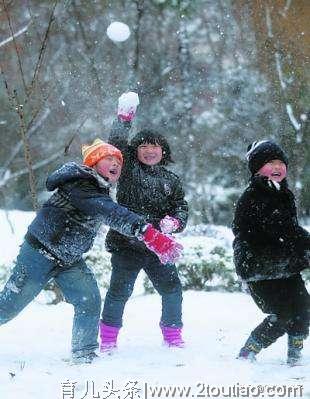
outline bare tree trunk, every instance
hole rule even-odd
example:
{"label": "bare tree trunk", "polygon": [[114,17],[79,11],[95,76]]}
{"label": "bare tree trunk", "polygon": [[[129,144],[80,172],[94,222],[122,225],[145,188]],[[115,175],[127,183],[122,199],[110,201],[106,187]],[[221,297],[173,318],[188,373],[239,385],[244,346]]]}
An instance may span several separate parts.
{"label": "bare tree trunk", "polygon": [[25,78],[21,59],[19,50],[15,39],[16,35],[13,29],[10,14],[6,4],[5,0],[2,0],[3,7],[8,23],[11,36],[14,44],[15,52],[17,57],[19,69],[19,76],[22,82],[23,88],[24,88],[25,96],[28,96],[28,91]]}
{"label": "bare tree trunk", "polygon": [[135,42],[135,47],[131,62],[132,67],[130,72],[129,85],[131,90],[135,90],[140,92],[144,92],[142,87],[138,77],[139,73],[140,45],[141,36],[140,38],[141,21],[144,13],[144,0],[134,0],[137,9],[136,20],[133,30],[134,34]]}
{"label": "bare tree trunk", "polygon": [[[182,106],[183,108],[179,116],[180,135],[182,138],[182,143],[184,144],[183,159],[183,176],[185,176],[192,171],[195,167],[194,163],[196,158],[193,157],[189,157],[188,145],[193,141],[193,137],[191,133],[193,120],[192,119],[192,111],[193,103],[191,81],[191,74],[190,70],[191,60],[187,27],[187,19],[185,14],[184,14],[189,4],[187,0],[180,0],[179,5],[179,28],[178,41],[179,47],[178,49],[181,84]],[[185,179],[186,181],[190,181],[189,179]]]}
{"label": "bare tree trunk", "polygon": [[[19,121],[19,129],[24,150],[24,156],[26,165],[28,170],[29,180],[29,186],[33,209],[36,211],[38,206],[35,177],[32,164],[32,159],[29,141],[29,136],[27,136],[27,132],[38,113],[38,109],[33,113],[29,125],[26,121],[27,112],[25,106],[27,105],[31,107],[30,100],[36,99],[34,91],[37,85],[39,72],[41,68],[49,34],[54,17],[55,10],[58,0],[55,0],[49,19],[48,26],[41,44],[41,46],[31,82],[30,87],[27,86],[22,65],[22,61],[19,52],[15,39],[16,34],[13,30],[10,13],[5,0],[2,0],[3,6],[8,23],[18,62],[20,78],[22,82],[24,90],[24,96],[23,100],[20,100],[16,89],[10,90],[7,80],[4,74],[4,70],[1,66],[1,72],[6,89],[9,100],[13,109],[17,114]],[[2,177],[3,179],[6,172],[5,168]],[[29,113],[31,114],[31,109]]]}
{"label": "bare tree trunk", "polygon": [[[33,207],[34,211],[38,211],[38,202],[37,198],[36,185],[34,173],[32,165],[32,159],[30,147],[28,139],[26,135],[26,131],[24,118],[24,114],[23,105],[16,102],[16,110],[18,114],[20,125],[20,132],[23,143],[25,160],[28,170],[29,181],[30,193]],[[16,101],[18,96],[15,96]]]}
{"label": "bare tree trunk", "polygon": [[[48,25],[43,38],[37,60],[29,87],[27,87],[26,79],[24,73],[22,62],[15,39],[19,32],[15,33],[12,26],[10,14],[5,0],[2,0],[3,7],[8,23],[18,62],[19,75],[24,91],[23,100],[20,100],[16,89],[10,90],[7,80],[5,76],[3,67],[1,65],[1,72],[11,106],[18,116],[19,124],[19,130],[22,144],[17,149],[18,152],[23,146],[26,166],[26,172],[29,178],[29,188],[33,209],[37,212],[38,204],[34,169],[29,140],[29,136],[36,128],[33,124],[42,106],[42,101],[44,104],[46,100],[40,90],[38,78],[41,69],[49,35],[54,18],[55,11],[58,1],[54,1],[53,7],[49,18]],[[58,287],[52,282],[46,287],[54,292],[55,298],[52,303],[59,303],[62,299],[62,295]],[[12,175],[6,179],[7,169],[14,157],[13,152],[6,163],[2,177],[1,183],[5,183]],[[24,173],[24,171],[15,172],[15,177]],[[50,113],[47,112],[42,116],[41,121]],[[28,114],[31,121],[27,123],[26,118]],[[45,159],[41,163],[50,161]],[[52,157],[56,157],[54,153]]]}
{"label": "bare tree trunk", "polygon": [[[293,108],[290,97],[289,87],[290,83],[285,76],[282,60],[282,54],[281,45],[278,38],[274,37],[273,30],[273,24],[271,12],[273,7],[267,3],[265,9],[265,18],[268,38],[268,42],[272,44],[272,49],[274,57],[275,73],[276,74],[281,95],[281,104],[283,111],[286,115],[291,127],[295,134],[292,152],[294,164],[293,173],[294,189],[297,202],[299,202],[302,189],[301,180],[301,176],[305,166],[305,137],[304,132],[308,125],[307,120],[307,112],[299,112],[299,114],[306,116],[304,121],[296,117],[296,112]],[[287,2],[285,7],[280,14],[285,18],[290,6],[290,2]],[[286,132],[282,140],[283,141],[290,142],[290,133]]]}
{"label": "bare tree trunk", "polygon": [[95,64],[94,58],[92,55],[93,49],[88,39],[82,18],[82,16],[74,0],[72,0],[72,4],[75,16],[78,22],[78,26],[83,40],[87,56],[89,61],[90,67],[90,71],[92,78],[92,88],[97,98],[100,105],[101,110],[103,106],[103,99],[105,95],[102,89],[102,85],[99,73]]}
{"label": "bare tree trunk", "polygon": [[28,170],[29,182],[30,193],[32,202],[33,209],[36,211],[38,208],[38,203],[37,198],[35,178],[32,165],[32,160],[30,148],[28,139],[26,135],[26,129],[25,125],[23,104],[20,104],[17,93],[15,89],[12,94],[7,83],[4,74],[1,70],[8,97],[9,97],[11,104],[14,108],[17,114],[19,119],[20,131],[21,138],[23,143],[24,153],[25,162]]}

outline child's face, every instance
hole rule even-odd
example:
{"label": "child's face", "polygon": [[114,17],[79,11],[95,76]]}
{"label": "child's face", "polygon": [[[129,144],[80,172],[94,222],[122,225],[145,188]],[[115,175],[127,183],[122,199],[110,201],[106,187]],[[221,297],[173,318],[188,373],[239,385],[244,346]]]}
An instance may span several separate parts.
{"label": "child's face", "polygon": [[258,174],[268,177],[268,179],[278,182],[280,182],[286,177],[287,173],[287,169],[285,163],[280,160],[276,159],[268,162],[258,171]]}
{"label": "child's face", "polygon": [[108,178],[109,183],[110,182],[116,182],[119,178],[121,173],[122,165],[120,161],[117,157],[113,156],[106,156],[97,163],[94,167],[95,170],[102,176]]}
{"label": "child's face", "polygon": [[137,149],[137,154],[138,160],[142,163],[150,166],[158,164],[162,159],[163,155],[162,148],[161,146],[157,144],[152,144],[144,143],[140,145],[139,145]]}

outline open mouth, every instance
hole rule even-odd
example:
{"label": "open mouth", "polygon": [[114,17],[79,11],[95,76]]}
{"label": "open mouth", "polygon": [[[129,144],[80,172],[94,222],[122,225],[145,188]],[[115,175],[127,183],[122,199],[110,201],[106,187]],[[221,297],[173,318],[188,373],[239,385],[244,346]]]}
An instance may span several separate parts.
{"label": "open mouth", "polygon": [[272,176],[276,176],[280,177],[281,175],[281,173],[279,172],[274,172],[273,171]]}
{"label": "open mouth", "polygon": [[151,161],[156,160],[156,155],[147,155],[149,156],[144,156],[144,159],[147,161]]}
{"label": "open mouth", "polygon": [[108,171],[110,172],[109,173],[113,175],[117,175],[118,171],[117,169],[112,169]]}

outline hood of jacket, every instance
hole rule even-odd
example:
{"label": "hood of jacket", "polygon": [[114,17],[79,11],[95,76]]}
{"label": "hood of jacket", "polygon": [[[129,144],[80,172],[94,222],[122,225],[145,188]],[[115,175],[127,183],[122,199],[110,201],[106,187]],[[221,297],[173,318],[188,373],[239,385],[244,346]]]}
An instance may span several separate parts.
{"label": "hood of jacket", "polygon": [[68,162],[52,173],[48,178],[46,182],[46,186],[48,191],[53,191],[63,185],[67,183],[72,182],[76,180],[91,180],[101,188],[108,188],[112,185],[100,175],[96,171],[95,169],[82,165],[80,165],[74,162]]}

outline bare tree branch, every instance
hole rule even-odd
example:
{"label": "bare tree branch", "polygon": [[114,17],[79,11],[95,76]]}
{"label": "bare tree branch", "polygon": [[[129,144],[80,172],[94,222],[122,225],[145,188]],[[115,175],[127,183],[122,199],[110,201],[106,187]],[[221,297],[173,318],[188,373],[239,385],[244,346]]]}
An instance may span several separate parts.
{"label": "bare tree branch", "polygon": [[[26,168],[13,173],[11,173],[7,171],[6,175],[1,178],[0,182],[0,188],[6,185],[8,181],[19,177],[28,174],[29,172],[28,168]],[[33,165],[32,164],[32,169],[35,170],[40,168],[46,165],[63,156],[64,152],[62,148],[61,150],[55,153],[50,157],[38,162]]]}
{"label": "bare tree branch", "polygon": [[1,42],[0,43],[0,47],[1,47],[12,41],[13,41],[13,39],[21,35],[28,30],[28,28],[31,23],[30,21],[27,25],[15,33],[11,36]]}
{"label": "bare tree branch", "polygon": [[4,70],[1,64],[0,65],[0,70],[3,81],[8,97],[11,106],[14,110],[14,107],[13,94],[10,92],[7,80],[6,79],[4,74]]}
{"label": "bare tree branch", "polygon": [[292,2],[292,0],[286,0],[286,5],[285,3],[284,9],[279,11],[280,15],[283,15],[281,16],[286,17]]}
{"label": "bare tree branch", "polygon": [[23,105],[19,104],[17,98],[17,94],[14,89],[14,97],[16,105],[16,110],[19,117],[20,125],[20,133],[22,138],[24,149],[24,153],[25,161],[27,166],[29,177],[29,182],[30,192],[34,211],[38,210],[38,204],[37,200],[36,187],[35,177],[33,172],[31,152],[29,142],[26,136],[26,131],[24,118],[24,114]]}
{"label": "bare tree branch", "polygon": [[[5,162],[3,165],[3,170],[2,177],[3,177],[11,163],[15,158],[16,160],[16,155],[18,154],[21,149],[23,145],[23,141],[21,139],[14,147],[9,157]],[[51,111],[49,110],[51,109],[46,109],[43,114],[40,118],[34,125],[29,128],[29,126],[27,127],[26,132],[28,139],[42,124],[49,115]]]}
{"label": "bare tree branch", "polygon": [[52,23],[55,19],[54,15],[58,0],[55,0],[50,16],[47,28],[44,36],[39,53],[38,58],[34,72],[29,91],[29,95],[31,94],[34,88],[36,80],[43,62],[43,58],[45,51],[47,43],[48,37],[51,27]]}
{"label": "bare tree branch", "polygon": [[74,140],[79,133],[81,129],[85,123],[88,118],[87,115],[82,121],[75,133],[73,135],[68,142],[65,147],[64,151],[64,155],[67,155],[69,151],[71,145]]}
{"label": "bare tree branch", "polygon": [[72,0],[72,3],[74,15],[78,22],[78,25],[80,32],[85,48],[87,56],[87,59],[90,65],[90,70],[93,80],[93,88],[98,98],[98,101],[102,104],[102,99],[104,98],[104,94],[102,91],[102,84],[100,79],[100,75],[96,67],[94,58],[92,54],[92,47],[89,43],[84,26],[79,8],[76,4],[74,0]]}
{"label": "bare tree branch", "polygon": [[19,52],[15,38],[15,34],[13,30],[13,29],[9,12],[6,5],[5,0],[2,0],[3,6],[8,22],[11,35],[14,45],[18,62],[20,73],[24,89],[26,95],[27,97],[27,88],[24,75],[22,64]]}

